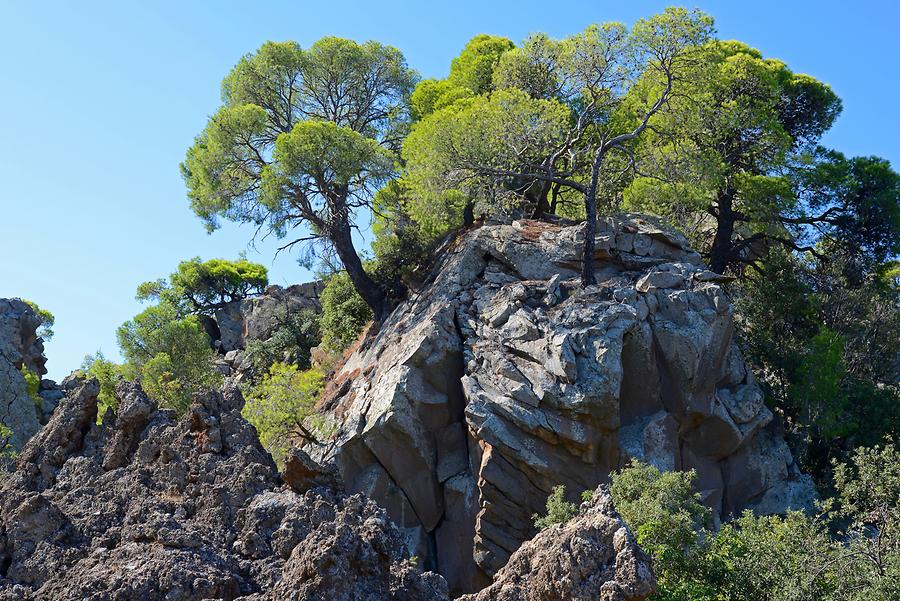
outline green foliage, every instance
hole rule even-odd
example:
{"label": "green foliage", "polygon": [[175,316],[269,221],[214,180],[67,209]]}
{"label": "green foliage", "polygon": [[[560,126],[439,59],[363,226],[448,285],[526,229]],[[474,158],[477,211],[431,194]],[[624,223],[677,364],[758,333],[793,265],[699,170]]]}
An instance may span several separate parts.
{"label": "green foliage", "polygon": [[[372,248],[377,266],[376,276],[395,289],[398,281],[408,286],[418,284],[434,261],[433,249],[446,231],[441,226],[435,231],[428,231],[409,214],[410,194],[408,186],[401,180],[393,180],[376,194],[373,210],[373,219],[372,230],[374,237]],[[398,290],[394,296],[400,295]]]}
{"label": "green foliage", "polygon": [[310,368],[310,350],[319,344],[321,338],[320,329],[320,316],[314,311],[307,308],[292,312],[284,311],[277,312],[273,317],[279,323],[267,340],[249,340],[244,353],[257,373],[265,373],[274,364],[278,362],[295,365],[302,369]]}
{"label": "green foliage", "polygon": [[576,515],[578,510],[577,506],[573,503],[566,501],[566,488],[562,485],[554,487],[546,502],[546,515],[542,516],[534,513],[533,520],[535,527],[541,530],[557,524],[563,524],[567,522]]}
{"label": "green foliage", "polygon": [[357,210],[370,206],[375,191],[393,174],[399,143],[409,123],[409,98],[417,78],[397,49],[371,41],[363,43],[327,36],[305,50],[295,43],[267,42],[255,53],[244,56],[222,83],[223,104],[187,153],[182,169],[192,208],[211,231],[221,218],[255,224],[282,238],[298,227],[306,231],[284,247],[306,242],[310,253],[335,250],[357,289],[369,305],[381,312],[386,293],[369,279],[362,267],[350,234]]}
{"label": "green foliage", "polygon": [[900,288],[884,279],[880,268],[869,270],[867,262],[833,249],[826,261],[813,260],[803,261],[785,251],[770,252],[764,277],[747,277],[734,288],[738,333],[755,373],[759,374],[770,404],[784,416],[797,458],[822,489],[830,486],[831,460],[846,461],[855,446],[872,446],[886,437],[897,437],[900,420],[900,394],[896,358],[900,352],[900,314],[896,309],[900,300]]}
{"label": "green foliage", "polygon": [[709,510],[700,501],[699,495],[693,491],[692,484],[696,474],[692,472],[662,472],[656,468],[633,460],[631,464],[613,477],[611,493],[617,509],[623,517],[633,528],[639,544],[657,559],[663,570],[679,569],[688,556],[698,536],[709,524],[711,515]]}
{"label": "green foliage", "polygon": [[55,317],[50,311],[43,309],[36,303],[26,299],[21,299],[28,305],[29,305],[39,318],[40,324],[37,333],[37,335],[46,341],[51,340],[54,334],[52,327],[55,325]]}
{"label": "green foliage", "polygon": [[[598,190],[604,191],[610,173],[623,173],[622,157],[607,155],[612,148],[620,148],[642,131],[641,118],[649,119],[662,105],[636,113],[634,105],[623,107],[625,95],[643,70],[675,82],[693,51],[710,36],[712,20],[699,12],[668,8],[664,13],[637,22],[630,31],[619,23],[594,24],[581,33],[556,41],[543,34],[533,34],[518,49],[504,43],[501,52],[484,53],[466,52],[456,61],[447,82],[464,81],[453,74],[465,72],[462,65],[477,64],[479,73],[491,66],[490,85],[487,76],[477,78],[484,83],[468,87],[476,96],[460,96],[445,102],[452,88],[433,82],[424,85],[418,95],[417,122],[403,147],[407,170],[403,176],[412,191],[409,215],[427,230],[459,228],[461,211],[474,202],[477,214],[530,211],[537,216],[547,213],[586,216],[588,205],[595,208]],[[583,200],[584,212],[571,208],[577,198]]]}
{"label": "green foliage", "polygon": [[34,404],[39,415],[42,410],[43,401],[39,394],[40,382],[40,376],[23,365],[20,371],[25,381],[27,394]]}
{"label": "green foliage", "polygon": [[[829,86],[806,75],[793,73],[782,61],[763,58],[758,51],[738,42],[711,41],[683,75],[680,91],[656,117],[652,130],[642,137],[634,151],[640,176],[632,179],[622,191],[625,208],[664,215],[688,234],[696,246],[708,256],[713,271],[730,269],[740,274],[741,267],[765,259],[768,249],[777,244],[792,251],[815,251],[815,243],[826,238],[879,264],[898,248],[900,178],[883,159],[871,158],[846,159],[842,154],[816,146],[841,111],[841,102]],[[631,90],[622,109],[638,114],[654,101],[666,81],[649,71]]]}
{"label": "green foliage", "polygon": [[10,461],[15,458],[16,454],[11,442],[13,434],[13,431],[7,426],[4,423],[0,422],[0,470]]}
{"label": "green foliage", "polygon": [[484,214],[507,205],[517,205],[518,197],[512,191],[517,183],[499,174],[515,171],[520,162],[541,162],[548,149],[562,142],[566,135],[570,116],[568,107],[556,100],[533,99],[521,90],[509,89],[454,104],[438,111],[416,124],[404,145],[403,154],[407,167],[405,181],[411,190],[408,208],[411,217],[426,231],[436,235],[462,226],[464,208],[473,198],[477,200],[476,212]]}
{"label": "green foliage", "polygon": [[116,384],[123,376],[123,366],[106,359],[102,352],[98,350],[94,355],[86,355],[81,366],[82,373],[88,378],[96,378],[100,387],[100,392],[98,396],[98,406],[97,419],[98,423],[102,422],[103,417],[108,409],[118,410],[118,401],[115,391]]}
{"label": "green foliage", "polygon": [[372,318],[372,311],[355,290],[346,273],[340,272],[329,276],[326,285],[319,299],[322,306],[321,321],[322,343],[327,349],[333,352],[341,352],[356,340],[364,327]]}
{"label": "green foliage", "polygon": [[837,464],[835,471],[835,482],[840,506],[839,515],[849,523],[846,533],[847,541],[841,560],[837,565],[839,570],[838,583],[848,599],[900,599],[900,453],[892,442],[883,446],[856,449],[849,463]]}
{"label": "green foliage", "polygon": [[317,442],[314,431],[323,429],[325,425],[323,418],[314,415],[314,406],[324,386],[324,374],[316,369],[302,370],[294,364],[274,363],[259,383],[251,387],[245,394],[246,400],[242,414],[256,429],[263,445],[280,465],[287,450],[299,439],[309,442]]}
{"label": "green foliage", "polygon": [[139,379],[145,391],[162,405],[182,412],[188,407],[194,395],[205,390],[218,388],[221,384],[222,377],[213,367],[214,356],[209,338],[203,329],[197,316],[191,315],[182,317],[176,307],[166,301],[146,309],[117,330],[117,338],[127,363],[123,371],[126,377]]}
{"label": "green foliage", "polygon": [[242,299],[252,294],[261,293],[268,284],[267,270],[264,266],[242,258],[236,261],[214,259],[204,262],[198,257],[180,262],[176,272],[169,275],[168,282],[161,280],[142,283],[137,290],[136,298],[140,301],[153,299],[167,302],[179,308],[185,313],[207,314],[229,302]]}
{"label": "green foliage", "polygon": [[485,34],[481,34],[472,38],[457,57],[452,60],[448,83],[454,86],[468,89],[475,95],[486,93],[492,91],[492,84],[494,68],[504,54],[516,46],[507,38]]}
{"label": "green foliage", "polygon": [[[812,517],[800,512],[790,512],[783,516],[756,516],[749,510],[716,532],[708,529],[708,513],[692,490],[693,473],[664,473],[636,462],[614,475],[611,491],[617,509],[632,529],[642,547],[651,554],[660,591],[650,599],[670,601],[792,601],[887,600],[897,598],[900,561],[900,457],[893,445],[857,450],[850,464],[836,466],[834,483],[839,493],[840,508],[834,512],[826,502],[821,516]],[[835,531],[842,523],[850,524],[846,531]]]}

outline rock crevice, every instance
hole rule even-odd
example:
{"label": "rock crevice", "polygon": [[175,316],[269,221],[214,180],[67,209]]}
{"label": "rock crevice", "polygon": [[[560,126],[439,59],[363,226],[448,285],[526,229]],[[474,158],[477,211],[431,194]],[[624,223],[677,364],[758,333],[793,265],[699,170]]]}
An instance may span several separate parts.
{"label": "rock crevice", "polygon": [[581,289],[578,279],[584,226],[525,221],[480,227],[457,240],[428,286],[394,312],[375,337],[349,357],[335,379],[351,382],[325,400],[340,426],[331,444],[311,451],[317,460],[335,465],[349,490],[365,493],[383,506],[404,531],[409,549],[443,574],[455,593],[480,590],[534,532],[532,520],[555,485],[564,484],[573,497],[608,480],[609,473],[635,458],[665,469],[697,469],[699,489],[706,503],[723,518],[749,507],[769,511],[805,505],[813,493],[810,480],[799,473],[759,389],[733,341],[733,310],[722,286],[726,278],[707,270],[683,238],[640,216],[624,215],[599,222],[596,241],[597,286]]}

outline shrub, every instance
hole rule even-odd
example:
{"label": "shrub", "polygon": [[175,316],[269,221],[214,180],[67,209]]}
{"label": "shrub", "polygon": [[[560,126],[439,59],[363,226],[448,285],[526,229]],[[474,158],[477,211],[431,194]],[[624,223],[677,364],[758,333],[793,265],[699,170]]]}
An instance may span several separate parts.
{"label": "shrub", "polygon": [[23,299],[23,301],[30,306],[40,319],[40,324],[37,333],[37,335],[46,341],[51,340],[54,334],[52,328],[55,323],[55,317],[51,312],[41,308],[37,303],[29,300]]}
{"label": "shrub", "polygon": [[98,396],[98,405],[97,422],[101,423],[104,415],[108,409],[118,410],[118,400],[115,393],[115,386],[122,377],[122,366],[106,359],[102,352],[98,350],[94,355],[86,355],[82,363],[81,372],[88,378],[96,378],[100,386],[100,392]]}
{"label": "shrub", "polygon": [[198,317],[193,315],[179,317],[178,309],[170,303],[162,302],[148,308],[118,329],[117,334],[120,347],[127,362],[123,369],[123,375],[131,379],[138,379],[146,392],[163,406],[182,412],[188,407],[194,395],[200,392],[221,387],[222,377],[214,368],[214,356],[208,335],[204,331]]}
{"label": "shrub", "polygon": [[341,352],[356,340],[363,328],[372,318],[372,311],[356,291],[345,271],[330,276],[320,297],[322,308],[321,320],[322,344],[329,350],[335,352]]}
{"label": "shrub", "polygon": [[41,414],[43,407],[43,401],[39,394],[40,381],[40,377],[23,365],[20,371],[25,381],[27,394],[32,401],[39,415]]}
{"label": "shrub", "polygon": [[533,515],[534,526],[541,530],[553,525],[565,523],[574,517],[577,513],[577,506],[565,500],[566,488],[562,485],[554,487],[546,502],[546,515],[542,516],[538,514]]}
{"label": "shrub", "polygon": [[275,363],[258,384],[248,388],[242,414],[257,430],[261,443],[280,466],[286,452],[297,439],[318,444],[317,432],[322,433],[325,428],[324,418],[314,415],[314,406],[321,393],[324,383],[324,374],[316,369],[301,370],[295,364]]}

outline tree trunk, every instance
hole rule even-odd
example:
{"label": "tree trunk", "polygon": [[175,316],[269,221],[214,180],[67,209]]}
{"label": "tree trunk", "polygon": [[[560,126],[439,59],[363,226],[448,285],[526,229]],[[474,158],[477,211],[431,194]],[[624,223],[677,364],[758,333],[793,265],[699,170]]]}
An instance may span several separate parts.
{"label": "tree trunk", "polygon": [[463,226],[470,226],[474,224],[474,200],[469,200],[466,204],[464,208],[463,215]]}
{"label": "tree trunk", "polygon": [[717,200],[717,214],[715,215],[717,222],[716,230],[710,252],[710,268],[714,273],[724,274],[731,261],[732,256],[732,241],[736,216],[733,210],[733,203],[735,192],[729,185],[719,196]]}
{"label": "tree trunk", "polygon": [[537,192],[537,197],[534,211],[532,217],[534,219],[540,219],[551,210],[548,198],[551,186],[551,182],[542,182]]}
{"label": "tree trunk", "polygon": [[348,221],[344,219],[333,225],[331,241],[354,287],[373,312],[375,321],[380,324],[386,317],[389,312],[386,292],[383,288],[369,277],[365,270],[352,242],[351,231]]}
{"label": "tree trunk", "polygon": [[592,171],[591,181],[585,195],[586,222],[582,264],[582,288],[596,284],[593,262],[595,249],[595,242],[597,215],[596,195],[598,184],[600,165],[603,157],[598,157],[595,161]]}

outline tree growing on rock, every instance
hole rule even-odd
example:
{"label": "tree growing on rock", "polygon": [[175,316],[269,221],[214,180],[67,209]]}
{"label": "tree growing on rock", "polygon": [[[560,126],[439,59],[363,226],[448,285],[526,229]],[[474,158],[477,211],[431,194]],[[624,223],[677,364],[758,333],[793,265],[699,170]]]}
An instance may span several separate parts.
{"label": "tree growing on rock", "polygon": [[148,308],[118,328],[117,339],[126,362],[122,370],[126,378],[139,380],[145,391],[164,406],[183,411],[190,405],[194,395],[221,386],[222,377],[213,366],[214,355],[209,338],[196,315],[181,315],[175,306],[167,302],[161,302]]}
{"label": "tree growing on rock", "polygon": [[161,279],[143,283],[137,288],[136,299],[140,301],[154,300],[167,302],[179,308],[183,313],[209,314],[231,302],[262,293],[268,283],[268,275],[266,267],[260,264],[251,262],[243,258],[233,261],[222,259],[214,259],[203,262],[198,256],[189,260],[180,262],[176,271],[169,276],[168,281]]}
{"label": "tree growing on rock", "polygon": [[49,311],[40,307],[37,303],[23,298],[23,302],[30,306],[32,310],[36,313],[40,321],[39,327],[36,334],[45,341],[51,340],[54,334],[53,329],[52,329],[55,323],[55,316]]}
{"label": "tree growing on rock", "polygon": [[357,291],[380,320],[388,310],[387,292],[365,272],[351,237],[357,211],[370,206],[374,192],[394,174],[396,156],[408,119],[408,99],[417,78],[397,49],[371,41],[363,44],[327,36],[305,50],[294,42],[264,44],[257,52],[244,56],[222,83],[222,105],[188,151],[182,169],[192,207],[211,231],[217,227],[220,218],[251,223],[281,238],[301,227],[305,232],[280,247],[286,249],[303,242],[321,243],[334,250]]}
{"label": "tree growing on rock", "polygon": [[[616,22],[591,26],[583,32],[558,41],[543,35],[532,36],[519,48],[502,53],[493,74],[494,91],[489,97],[463,98],[418,122],[405,146],[409,177],[427,202],[451,190],[460,190],[469,196],[495,202],[510,194],[531,199],[536,217],[548,211],[548,196],[567,191],[582,197],[586,221],[582,276],[583,285],[595,284],[593,265],[598,192],[602,181],[626,175],[632,167],[632,146],[667,104],[711,34],[713,20],[700,12],[668,8],[664,13],[637,22],[631,30]],[[642,76],[664,81],[649,105],[636,112],[626,110],[624,100]]]}
{"label": "tree growing on rock", "polygon": [[[817,146],[822,135],[831,127],[841,110],[841,102],[829,86],[809,76],[792,72],[783,61],[764,58],[760,52],[736,41],[716,41],[705,45],[700,60],[693,63],[680,89],[637,145],[639,172],[624,192],[625,207],[666,216],[689,234],[708,259],[711,269],[719,273],[757,267],[773,244],[794,252],[823,253],[816,245],[825,239],[869,254],[878,262],[897,252],[900,227],[900,179],[887,162],[873,157],[848,158]],[[666,83],[649,72],[632,90],[627,103],[637,112],[653,104]]]}

